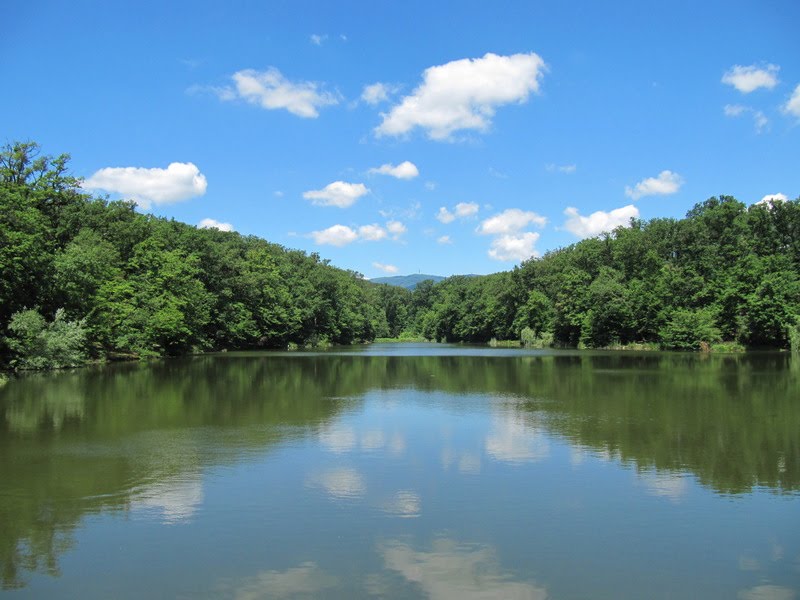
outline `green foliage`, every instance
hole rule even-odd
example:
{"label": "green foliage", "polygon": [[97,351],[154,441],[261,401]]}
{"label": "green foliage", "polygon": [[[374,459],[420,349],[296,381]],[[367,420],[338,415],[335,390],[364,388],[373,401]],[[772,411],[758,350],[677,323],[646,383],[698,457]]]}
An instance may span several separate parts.
{"label": "green foliage", "polygon": [[[751,346],[789,348],[793,321],[800,312],[800,199],[746,207],[731,197],[712,198],[695,206],[684,219],[633,220],[628,226],[527,261],[513,271],[478,277],[454,276],[439,282],[421,281],[413,291],[366,281],[357,273],[334,268],[316,254],[309,255],[237,233],[197,229],[186,224],[136,213],[133,203],[89,198],[67,171],[67,156],[40,156],[37,144],[19,143],[0,149],[0,329],[7,329],[12,315],[34,305],[46,316],[64,308],[63,320],[83,323],[88,354],[95,358],[176,355],[203,349],[280,348],[320,343],[349,344],[383,337],[481,343],[525,338],[529,343],[597,347],[629,347],[633,344],[662,344],[669,347],[697,347],[697,338],[708,344],[719,337]],[[18,358],[7,344],[0,347],[0,365]],[[684,331],[695,319],[706,328],[693,339]]]}
{"label": "green foliage", "polygon": [[790,348],[793,354],[800,355],[800,317],[795,317],[794,323],[789,326],[787,332],[787,336],[789,339],[790,344]]}
{"label": "green foliage", "polygon": [[547,297],[539,290],[533,289],[528,292],[528,296],[526,302],[517,309],[514,324],[514,330],[519,331],[524,343],[523,331],[529,330],[534,337],[538,337],[545,331],[550,329],[553,317],[553,310]]}
{"label": "green foliage", "polygon": [[710,348],[710,344],[721,341],[720,330],[716,327],[713,313],[707,309],[692,310],[688,309],[676,309],[661,332],[661,339],[663,348],[681,350],[699,350],[705,347]]}
{"label": "green foliage", "polygon": [[8,328],[9,332],[6,343],[12,354],[11,366],[20,369],[48,369],[81,366],[86,360],[84,349],[86,339],[85,322],[66,321],[64,309],[57,310],[52,322],[48,323],[38,311],[30,309],[18,312],[12,315]]}

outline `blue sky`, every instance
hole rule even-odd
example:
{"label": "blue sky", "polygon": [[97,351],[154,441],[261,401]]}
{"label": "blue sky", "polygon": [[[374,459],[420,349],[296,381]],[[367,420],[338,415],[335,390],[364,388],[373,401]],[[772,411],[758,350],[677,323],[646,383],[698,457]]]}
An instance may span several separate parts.
{"label": "blue sky", "polygon": [[753,204],[768,195],[800,196],[800,4],[796,2],[388,2],[38,2],[9,4],[0,23],[1,141],[33,140],[48,154],[71,153],[73,170],[96,194],[136,199],[141,209],[193,224],[216,224],[320,255],[368,277],[421,272],[441,275],[496,272],[636,217],[682,217],[695,203],[723,193]]}

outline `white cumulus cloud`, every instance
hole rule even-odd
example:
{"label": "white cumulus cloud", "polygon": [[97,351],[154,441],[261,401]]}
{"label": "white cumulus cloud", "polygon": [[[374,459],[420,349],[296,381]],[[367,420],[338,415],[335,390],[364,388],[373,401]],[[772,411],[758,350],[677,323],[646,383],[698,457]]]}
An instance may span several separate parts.
{"label": "white cumulus cloud", "polygon": [[205,229],[217,229],[221,231],[229,232],[234,231],[233,225],[229,223],[225,223],[209,218],[204,218],[197,226],[198,228]]}
{"label": "white cumulus cloud", "polygon": [[746,94],[754,91],[760,88],[773,89],[778,83],[777,73],[779,69],[777,65],[768,64],[762,68],[755,65],[745,66],[739,65],[735,65],[724,74],[721,81],[726,84],[733,86],[739,91]]}
{"label": "white cumulus cloud", "polygon": [[761,200],[755,204],[764,204],[769,205],[775,202],[784,202],[788,201],[788,197],[782,193],[778,193],[774,194],[770,194],[763,196]]}
{"label": "white cumulus cloud", "polygon": [[454,132],[461,130],[486,131],[490,126],[497,107],[508,104],[525,102],[531,93],[538,93],[540,81],[547,68],[541,57],[534,53],[505,56],[488,53],[482,58],[458,60],[424,70],[422,83],[410,95],[405,97],[387,113],[382,114],[383,122],[374,130],[378,136],[397,136],[405,134],[418,127],[426,130],[429,137],[435,140],[445,140],[450,138]]}
{"label": "white cumulus cloud", "polygon": [[341,247],[357,241],[368,242],[381,241],[390,236],[394,240],[398,240],[407,230],[405,225],[398,221],[388,221],[385,228],[375,223],[366,225],[350,227],[345,225],[337,224],[323,230],[310,232],[309,236],[319,245],[330,245]]}
{"label": "white cumulus cloud", "polygon": [[453,243],[449,235],[443,235],[436,239],[437,243],[444,245],[452,244]]}
{"label": "white cumulus cloud", "polygon": [[535,244],[538,240],[541,234],[534,232],[521,232],[519,233],[503,234],[498,236],[492,241],[488,254],[492,259],[503,261],[522,261],[535,256],[540,256],[535,248]]}
{"label": "white cumulus cloud", "polygon": [[393,85],[378,82],[364,87],[361,96],[361,100],[373,106],[389,100],[390,96],[399,91],[398,87]]}
{"label": "white cumulus cloud", "polygon": [[358,240],[358,233],[349,227],[338,224],[323,230],[311,232],[311,236],[315,242],[320,245],[330,245],[338,247],[344,246]]}
{"label": "white cumulus cloud", "polygon": [[479,204],[472,202],[461,202],[457,204],[451,212],[447,207],[440,207],[440,208],[436,215],[437,220],[438,220],[444,224],[452,223],[455,219],[465,219],[476,215],[479,211]]}
{"label": "white cumulus cloud", "polygon": [[328,34],[311,34],[309,37],[310,42],[315,45],[320,46],[328,39]]}
{"label": "white cumulus cloud", "polygon": [[235,86],[212,89],[222,101],[240,99],[268,110],[284,109],[297,116],[305,118],[315,118],[319,116],[319,109],[325,106],[338,104],[339,96],[321,89],[320,83],[305,81],[293,82],[285,78],[278,69],[272,67],[263,72],[252,69],[241,70],[231,75]]}
{"label": "white cumulus cloud", "polygon": [[798,84],[790,97],[787,101],[782,107],[782,111],[786,114],[792,115],[796,117],[800,118],[800,84]]}
{"label": "white cumulus cloud", "polygon": [[170,204],[205,194],[207,187],[207,179],[193,163],[183,163],[173,162],[166,168],[112,167],[98,170],[82,184],[84,188],[101,190],[122,195],[134,201],[141,207],[146,209],[155,204]]}
{"label": "white cumulus cloud", "polygon": [[359,227],[358,232],[359,238],[366,241],[377,241],[386,238],[387,234],[386,230],[377,224],[371,224]]}
{"label": "white cumulus cloud", "polygon": [[472,202],[466,203],[462,202],[455,205],[455,213],[456,217],[461,218],[465,218],[476,215],[479,210],[479,204]]}
{"label": "white cumulus cloud", "polygon": [[393,220],[386,223],[386,227],[388,231],[392,236],[392,238],[396,240],[407,231],[406,225],[399,221]]}
{"label": "white cumulus cloud", "polygon": [[682,177],[678,174],[668,170],[664,170],[656,177],[647,178],[639,182],[632,188],[627,186],[625,190],[625,195],[635,200],[645,196],[662,195],[668,195],[676,193],[680,188],[683,183]]}
{"label": "white cumulus cloud", "polygon": [[389,164],[384,164],[379,167],[370,169],[368,173],[374,173],[388,175],[400,179],[413,179],[419,175],[419,171],[415,164],[409,161],[404,161],[396,166]]}
{"label": "white cumulus cloud", "polygon": [[389,274],[393,274],[398,272],[398,268],[394,265],[389,264],[385,264],[378,262],[373,262],[372,265],[375,268],[381,271]]}
{"label": "white cumulus cloud", "polygon": [[335,206],[341,208],[346,208],[352,205],[361,197],[369,193],[369,189],[362,183],[349,183],[341,181],[336,181],[327,185],[321,190],[311,190],[303,193],[303,198],[312,200],[313,204],[321,206]]}
{"label": "white cumulus cloud", "polygon": [[436,215],[437,220],[438,220],[444,224],[448,224],[455,220],[455,215],[449,211],[446,207],[441,207]]}
{"label": "white cumulus cloud", "polygon": [[513,208],[497,214],[483,221],[477,229],[478,233],[484,235],[501,235],[515,233],[530,225],[541,227],[545,226],[547,222],[546,218],[534,212]]}
{"label": "white cumulus cloud", "polygon": [[628,205],[608,212],[597,211],[588,216],[581,216],[577,208],[569,207],[563,212],[568,218],[562,227],[579,238],[592,237],[604,232],[609,232],[620,226],[628,226],[631,218],[639,218],[639,210],[633,205]]}

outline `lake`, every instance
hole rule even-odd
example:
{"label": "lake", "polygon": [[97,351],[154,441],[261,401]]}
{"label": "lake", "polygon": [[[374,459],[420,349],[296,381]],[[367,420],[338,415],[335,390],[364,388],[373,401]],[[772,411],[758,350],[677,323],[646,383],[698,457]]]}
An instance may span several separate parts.
{"label": "lake", "polygon": [[640,598],[779,600],[800,597],[800,359],[785,353],[723,355],[495,349],[428,344],[378,344],[321,352],[227,353],[23,376],[0,387],[0,573],[3,596],[45,598],[362,598]]}

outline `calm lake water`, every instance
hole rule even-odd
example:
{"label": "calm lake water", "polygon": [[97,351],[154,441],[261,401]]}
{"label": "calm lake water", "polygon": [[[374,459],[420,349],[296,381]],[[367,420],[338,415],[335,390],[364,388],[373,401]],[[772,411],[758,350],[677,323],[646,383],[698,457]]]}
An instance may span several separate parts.
{"label": "calm lake water", "polygon": [[231,353],[23,377],[0,388],[0,573],[3,595],[42,598],[363,598],[672,598],[800,599],[800,360],[785,353],[726,356],[693,354],[526,351],[435,345],[374,345],[320,353]]}

